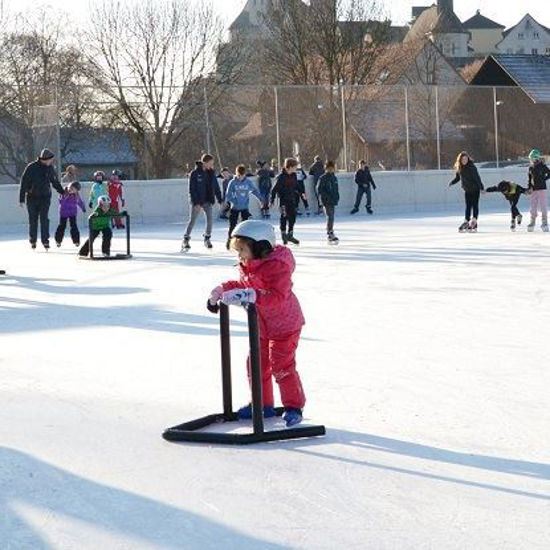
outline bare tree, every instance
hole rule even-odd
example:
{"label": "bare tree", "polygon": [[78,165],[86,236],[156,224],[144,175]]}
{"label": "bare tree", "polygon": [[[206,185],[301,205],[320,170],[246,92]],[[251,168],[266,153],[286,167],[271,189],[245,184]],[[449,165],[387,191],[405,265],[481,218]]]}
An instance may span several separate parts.
{"label": "bare tree", "polygon": [[0,39],[3,54],[0,58],[0,146],[2,150],[0,157],[0,173],[13,179],[17,177],[36,151],[33,141],[33,125],[38,107],[46,105],[59,105],[59,112],[55,109],[55,118],[52,122],[52,134],[59,122],[69,121],[84,125],[90,122],[92,114],[90,107],[92,90],[83,88],[87,83],[83,77],[88,71],[86,60],[80,51],[64,39],[68,25],[64,17],[53,16],[50,9],[38,7],[30,14],[14,14],[4,21]]}
{"label": "bare tree", "polygon": [[176,0],[145,0],[138,3],[106,0],[92,7],[94,14],[90,58],[94,65],[97,84],[107,100],[113,102],[112,119],[114,124],[131,130],[153,177],[168,177],[174,168],[184,164],[179,156],[181,140],[192,132],[195,146],[198,141],[202,143],[203,130],[197,137],[198,126],[205,118],[205,94],[209,102],[216,102],[225,75],[214,75],[217,51],[222,40],[223,25],[214,17],[211,5],[204,2],[193,3]]}

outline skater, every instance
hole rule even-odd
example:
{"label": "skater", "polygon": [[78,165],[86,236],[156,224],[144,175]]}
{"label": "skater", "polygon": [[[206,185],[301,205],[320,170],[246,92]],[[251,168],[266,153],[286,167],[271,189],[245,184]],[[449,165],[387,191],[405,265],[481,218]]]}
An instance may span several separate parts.
{"label": "skater", "polygon": [[267,162],[263,161],[258,161],[258,170],[256,175],[257,179],[257,187],[260,193],[262,202],[261,214],[263,219],[270,219],[270,209],[269,205],[270,199],[270,195],[272,188],[272,180],[275,176],[275,172],[271,169],[267,167]]}
{"label": "skater", "polygon": [[361,201],[364,193],[366,196],[366,210],[369,215],[373,215],[372,204],[372,194],[371,187],[376,191],[376,186],[368,166],[364,160],[360,160],[360,169],[355,173],[355,182],[357,185],[357,192],[355,204],[350,213],[352,215],[358,212],[360,207]]}
{"label": "skater", "polygon": [[[125,200],[123,194],[123,184],[121,180],[122,173],[116,169],[112,171],[112,172],[108,182],[108,195],[111,201],[112,208],[117,212],[121,212],[125,206]],[[111,224],[117,229],[125,229],[124,219],[119,217],[114,217]]]}
{"label": "skater", "polygon": [[[307,175],[302,167],[299,159],[298,159],[297,176],[298,188],[300,196],[302,202],[307,216],[311,216],[310,215],[309,203],[307,199],[305,183],[307,179]],[[299,216],[303,215],[298,205],[297,214]]]}
{"label": "skater", "polygon": [[37,160],[27,165],[22,175],[20,182],[19,202],[22,209],[26,203],[29,220],[29,241],[32,248],[36,248],[38,229],[38,225],[40,221],[41,241],[46,250],[50,249],[49,240],[50,236],[49,229],[49,211],[51,200],[51,186],[61,195],[65,192],[59,181],[53,166],[55,156],[49,149],[43,149]]}
{"label": "skater", "polygon": [[296,220],[297,211],[297,207],[300,196],[296,174],[298,162],[293,158],[287,158],[284,162],[284,167],[280,174],[277,176],[276,181],[271,193],[271,205],[273,205],[276,197],[279,198],[281,214],[280,219],[280,228],[283,242],[286,246],[289,242],[298,245],[301,243],[294,237],[294,228]]}
{"label": "skater", "polygon": [[461,181],[463,189],[465,193],[465,201],[466,205],[465,212],[465,220],[459,228],[459,232],[477,232],[479,213],[479,201],[481,192],[484,188],[478,171],[470,156],[467,152],[463,151],[458,156],[454,167],[456,171],[456,176],[449,184],[450,187]]}
{"label": "skater", "polygon": [[335,172],[335,163],[332,161],[328,161],[325,165],[325,173],[320,177],[317,188],[317,193],[324,208],[327,221],[327,238],[329,244],[338,244],[339,240],[334,233],[334,227],[335,209],[339,201],[339,194],[338,181]]}
{"label": "skater", "polygon": [[220,210],[220,214],[219,218],[227,220],[230,207],[226,202],[226,195],[228,186],[232,178],[231,174],[228,168],[224,167],[221,171],[222,186],[221,190],[222,198],[222,207]]}
{"label": "skater", "polygon": [[545,232],[549,232],[548,223],[548,209],[547,186],[546,181],[550,179],[550,170],[545,163],[539,150],[535,149],[530,152],[529,157],[531,164],[529,171],[529,183],[528,188],[530,191],[530,222],[528,226],[528,231],[533,232],[535,228],[536,220],[538,213],[539,208],[542,215],[541,229]]}
{"label": "skater", "polygon": [[[240,280],[227,282],[217,287],[212,291],[208,300],[208,310],[216,312],[219,301],[227,305],[244,305],[250,303],[256,303],[259,318],[262,379],[263,410],[265,418],[275,416],[272,375],[279,386],[282,403],[285,409],[283,417],[288,427],[298,424],[302,421],[302,411],[306,401],[299,374],[296,369],[296,352],[302,328],[305,322],[299,302],[292,290],[292,274],[295,268],[295,260],[289,249],[276,244],[274,228],[267,222],[256,220],[241,222],[234,230],[232,236],[232,247],[238,254],[240,265]],[[238,419],[251,419],[252,409],[250,404],[238,410]],[[250,378],[250,363],[248,363],[248,370]]]}
{"label": "skater", "polygon": [[322,206],[320,202],[319,198],[317,194],[317,186],[319,179],[324,172],[324,165],[322,160],[320,156],[314,156],[314,163],[310,167],[309,171],[309,175],[313,177],[313,186],[315,191],[317,203],[317,210],[316,215],[322,215]]}
{"label": "skater", "polygon": [[213,166],[214,159],[211,155],[206,154],[202,156],[201,161],[196,161],[196,168],[190,173],[189,188],[189,194],[191,210],[190,217],[183,240],[182,247],[182,251],[186,251],[190,249],[190,244],[191,234],[197,219],[202,210],[206,218],[206,230],[204,236],[204,244],[208,249],[212,249],[211,238],[213,220],[212,218],[213,214],[212,210],[216,200],[220,205],[222,202],[222,197]]}
{"label": "skater", "polygon": [[512,182],[502,181],[497,186],[493,186],[486,189],[485,193],[501,192],[508,201],[509,201],[511,209],[511,216],[512,216],[510,228],[512,231],[516,231],[516,224],[521,225],[523,218],[517,206],[522,194],[527,193],[527,189],[523,188],[523,187]]}
{"label": "skater", "polygon": [[228,251],[230,248],[230,243],[232,232],[236,226],[240,217],[242,222],[248,220],[251,216],[249,209],[250,194],[255,196],[260,204],[262,204],[262,196],[251,180],[246,177],[247,171],[245,165],[238,165],[236,169],[235,177],[231,181],[227,189],[226,201],[230,206],[228,239],[226,245]]}
{"label": "skater", "polygon": [[[111,201],[108,195],[98,197],[98,204],[96,208],[89,217],[92,223],[92,232],[90,236],[93,243],[99,234],[102,233],[102,252],[105,257],[109,257],[110,253],[112,236],[111,222],[111,218],[118,213],[111,205]],[[90,243],[88,238],[78,253],[82,257],[87,257],[90,252]]]}
{"label": "skater", "polygon": [[79,193],[81,189],[80,183],[75,181],[66,186],[64,195],[59,198],[60,203],[59,212],[60,221],[55,234],[56,247],[60,247],[64,238],[67,222],[69,220],[71,238],[75,246],[80,246],[80,233],[77,224],[77,219],[78,207],[85,213],[86,211],[85,205]]}
{"label": "skater", "polygon": [[106,176],[103,171],[96,171],[93,175],[93,183],[90,190],[89,197],[89,208],[92,209],[96,207],[98,203],[98,199],[103,196],[108,196],[108,187],[105,181]]}

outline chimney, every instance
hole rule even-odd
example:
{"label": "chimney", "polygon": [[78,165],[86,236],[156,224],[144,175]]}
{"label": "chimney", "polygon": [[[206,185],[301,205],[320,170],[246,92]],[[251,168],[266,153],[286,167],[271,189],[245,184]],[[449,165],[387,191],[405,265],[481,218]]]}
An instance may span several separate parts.
{"label": "chimney", "polygon": [[437,0],[438,12],[440,13],[444,11],[454,12],[453,0]]}

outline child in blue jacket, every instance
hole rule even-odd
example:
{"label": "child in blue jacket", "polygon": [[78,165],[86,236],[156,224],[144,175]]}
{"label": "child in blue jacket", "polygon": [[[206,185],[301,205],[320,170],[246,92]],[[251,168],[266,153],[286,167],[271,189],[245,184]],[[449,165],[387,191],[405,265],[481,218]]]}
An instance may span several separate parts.
{"label": "child in blue jacket", "polygon": [[232,231],[236,226],[240,217],[242,222],[248,220],[251,216],[249,209],[249,202],[251,194],[255,196],[260,204],[262,204],[262,198],[261,194],[252,181],[246,177],[246,167],[242,165],[237,166],[235,176],[228,185],[225,200],[230,205],[229,220],[229,230],[227,244],[226,244],[228,251],[230,248],[230,242]]}

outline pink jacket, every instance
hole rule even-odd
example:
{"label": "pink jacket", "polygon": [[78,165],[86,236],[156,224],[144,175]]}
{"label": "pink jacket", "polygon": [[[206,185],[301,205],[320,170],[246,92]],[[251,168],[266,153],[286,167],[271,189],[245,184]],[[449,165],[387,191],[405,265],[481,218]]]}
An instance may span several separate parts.
{"label": "pink jacket", "polygon": [[260,329],[260,338],[279,339],[300,330],[305,323],[302,311],[298,300],[292,291],[292,274],[295,268],[295,260],[289,249],[283,246],[278,245],[266,259],[253,261],[240,265],[240,281],[233,281],[225,282],[222,286],[225,291],[237,288],[253,288],[257,294],[256,302],[258,310]]}

